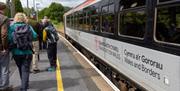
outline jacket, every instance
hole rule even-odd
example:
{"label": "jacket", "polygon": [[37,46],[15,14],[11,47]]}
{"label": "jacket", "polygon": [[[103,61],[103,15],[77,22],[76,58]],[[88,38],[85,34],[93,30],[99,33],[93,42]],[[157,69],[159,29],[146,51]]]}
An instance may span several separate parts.
{"label": "jacket", "polygon": [[9,49],[8,48],[8,21],[7,23],[8,18],[5,16],[1,14],[0,15],[0,35],[1,33],[0,37],[1,35],[0,39],[1,37],[0,42],[0,51],[5,50]]}
{"label": "jacket", "polygon": [[[8,39],[11,44],[13,42],[13,38],[12,34],[15,30],[17,26],[21,26],[26,24],[22,22],[18,22],[14,23],[14,24],[10,26],[8,34]],[[17,48],[13,48],[11,51],[13,55],[26,55],[34,53],[31,51],[33,50],[21,50]],[[31,30],[33,34],[33,39],[35,40],[37,37],[37,35],[33,28],[29,25]]]}

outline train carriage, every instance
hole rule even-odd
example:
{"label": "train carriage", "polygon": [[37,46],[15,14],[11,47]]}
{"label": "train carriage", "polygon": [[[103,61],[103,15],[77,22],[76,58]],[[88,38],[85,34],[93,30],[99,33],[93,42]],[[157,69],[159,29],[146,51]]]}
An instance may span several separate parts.
{"label": "train carriage", "polygon": [[88,0],[64,14],[65,36],[80,49],[88,56],[96,66],[116,84],[118,88],[122,89],[122,86],[117,84],[117,82],[121,82],[126,85],[126,89],[130,89],[134,88],[139,91],[145,91],[143,90],[154,91],[180,91],[180,0]]}

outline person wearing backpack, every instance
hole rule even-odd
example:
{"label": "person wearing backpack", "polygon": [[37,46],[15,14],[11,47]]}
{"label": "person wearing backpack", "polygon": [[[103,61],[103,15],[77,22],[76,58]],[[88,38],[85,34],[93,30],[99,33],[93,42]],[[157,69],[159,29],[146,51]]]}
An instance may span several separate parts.
{"label": "person wearing backpack", "polygon": [[4,9],[6,8],[6,4],[5,4],[1,2],[0,3],[0,91],[12,91],[12,87],[10,86],[9,85],[9,66],[10,58],[8,48],[8,34],[7,36],[8,30],[8,19],[5,15],[4,17]]}
{"label": "person wearing backpack", "polygon": [[26,16],[24,13],[17,13],[14,18],[14,24],[10,26],[8,36],[10,43],[10,47],[13,57],[18,68],[21,80],[21,91],[27,91],[27,90],[29,87],[29,80],[30,68],[32,57],[33,52],[32,47],[32,42],[35,38],[36,40],[37,35],[33,29],[30,25],[26,24],[27,21]]}
{"label": "person wearing backpack", "polygon": [[46,36],[48,37],[44,38],[44,41],[48,42],[47,43],[47,53],[50,64],[50,67],[47,68],[48,71],[52,72],[56,70],[56,66],[57,52],[57,44],[58,38],[59,40],[58,34],[56,30],[52,24],[51,25],[50,21],[45,21],[44,25],[45,27],[46,28],[42,31],[46,31]]}
{"label": "person wearing backpack", "polygon": [[37,18],[33,15],[32,14],[28,20],[28,24],[32,26],[35,31],[38,35],[38,36],[36,40],[33,41],[33,50],[34,52],[32,62],[32,67],[31,65],[32,69],[31,67],[31,72],[35,74],[36,73],[40,72],[40,71],[38,67],[39,55],[39,41],[38,40],[40,36],[39,35],[41,35],[40,32],[39,24],[36,20],[35,18]]}

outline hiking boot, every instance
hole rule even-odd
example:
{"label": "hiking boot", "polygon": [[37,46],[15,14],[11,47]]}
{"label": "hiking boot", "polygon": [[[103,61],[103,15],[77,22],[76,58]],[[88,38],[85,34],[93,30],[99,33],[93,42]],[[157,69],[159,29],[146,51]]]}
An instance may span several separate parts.
{"label": "hiking boot", "polygon": [[51,67],[47,68],[47,70],[48,72],[52,72],[56,71],[56,68],[54,67]]}
{"label": "hiking boot", "polygon": [[33,73],[35,74],[40,72],[40,70],[38,69],[33,69],[32,72]]}

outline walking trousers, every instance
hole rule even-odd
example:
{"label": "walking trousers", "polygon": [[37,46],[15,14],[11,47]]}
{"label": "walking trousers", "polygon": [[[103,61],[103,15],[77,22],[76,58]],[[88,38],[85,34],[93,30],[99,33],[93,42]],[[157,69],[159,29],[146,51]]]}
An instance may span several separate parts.
{"label": "walking trousers", "polygon": [[9,68],[10,56],[8,51],[6,52],[1,52],[0,50],[0,89],[3,89],[9,86]]}
{"label": "walking trousers", "polygon": [[52,43],[50,44],[51,43],[48,44],[47,53],[50,64],[51,67],[56,67],[57,51],[57,43]]}
{"label": "walking trousers", "polygon": [[32,54],[30,55],[14,55],[13,57],[15,61],[18,68],[21,80],[21,91],[27,91],[28,85],[29,87],[29,81],[30,67],[32,58]]}

